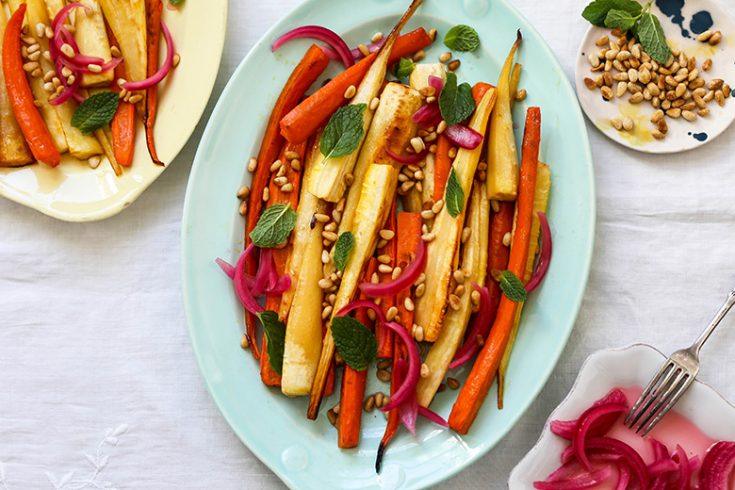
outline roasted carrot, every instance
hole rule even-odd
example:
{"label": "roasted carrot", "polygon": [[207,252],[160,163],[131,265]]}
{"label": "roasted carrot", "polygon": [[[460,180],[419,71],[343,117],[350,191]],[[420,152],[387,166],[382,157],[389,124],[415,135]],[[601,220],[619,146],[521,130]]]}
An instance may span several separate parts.
{"label": "roasted carrot", "polygon": [[491,225],[487,276],[488,280],[488,288],[490,300],[490,317],[492,322],[495,317],[502,293],[498,283],[494,278],[494,272],[500,272],[507,269],[510,252],[510,247],[503,244],[503,241],[506,234],[512,232],[515,203],[511,202],[498,202],[499,209],[493,216]]}
{"label": "roasted carrot", "polygon": [[[415,254],[421,240],[422,219],[419,213],[399,212],[397,219],[397,232],[396,236],[397,246],[397,265],[405,269],[410,262],[415,258]],[[380,472],[383,456],[387,446],[395,435],[400,424],[400,417],[399,410],[394,409],[389,412],[387,426],[378,448],[376,459],[376,472]],[[411,296],[411,289],[401,292],[397,297],[398,322],[410,331],[413,325],[413,310],[406,309],[405,300]],[[407,354],[403,345],[400,340],[394,338],[393,373],[396,373],[396,367],[398,359],[407,359]],[[391,395],[397,388],[397,381],[394,376],[391,380]]]}
{"label": "roasted carrot", "polygon": [[[297,207],[301,181],[301,171],[293,168],[289,162],[294,159],[302,161],[306,150],[306,143],[295,145],[285,142],[278,158],[283,162],[281,170],[272,173],[269,185],[270,197],[268,201],[272,204],[290,204],[294,209]],[[271,368],[267,350],[267,338],[263,335],[261,347],[260,368],[262,382],[269,386],[281,386],[281,376]],[[279,276],[285,273],[286,266],[290,252],[291,245],[275,249],[271,251],[277,273]],[[268,295],[266,299],[266,310],[278,311],[281,301],[281,294],[277,295]],[[275,181],[280,177],[285,177],[292,186],[292,190],[288,192],[283,191],[281,186]]]}
{"label": "roasted carrot", "polygon": [[[338,433],[338,447],[345,449],[355,447],[359,444],[361,420],[368,370],[357,371],[345,365],[343,374],[340,398],[340,408],[337,427]],[[366,309],[360,309],[354,314],[354,318],[370,328],[374,327],[373,322],[369,317]],[[366,267],[363,280],[368,280],[377,269],[377,262],[376,258],[371,258]],[[362,294],[360,299],[365,299],[366,295]]]}
{"label": "roasted carrot", "polygon": [[[524,275],[521,279],[525,285],[530,281],[534,271],[539,243],[541,223],[539,217],[539,213],[546,213],[551,186],[551,174],[550,167],[546,164],[539,161],[536,183],[536,189],[534,199],[534,209],[528,258]],[[521,316],[523,308],[519,307],[509,341],[499,367],[498,374],[498,387],[497,391],[498,401],[498,409],[503,409],[503,405],[505,382],[505,377],[516,340],[520,325]]]}
{"label": "roasted carrot", "polygon": [[[280,122],[280,132],[290,142],[300,142],[305,140],[324,124],[339,107],[349,100],[344,98],[344,92],[351,86],[358,86],[366,74],[378,53],[373,53],[358,62],[334,78],[288,113]],[[411,32],[399,37],[395,43],[388,62],[393,63],[401,58],[419,51],[432,43],[431,38],[423,28],[419,28]]]}
{"label": "roasted carrot", "polygon": [[[450,413],[449,424],[452,429],[461,434],[466,434],[473,422],[493,382],[510,336],[519,304],[503,296],[500,302],[497,315],[487,341],[484,345]],[[532,107],[528,109],[523,140],[516,224],[509,258],[508,269],[518,277],[523,277],[527,263],[533,217],[534,196],[535,192],[540,139],[541,117],[539,107]]]}
{"label": "roasted carrot", "polygon": [[[155,74],[159,67],[159,54],[161,31],[161,20],[163,4],[162,0],[145,0],[147,18],[146,23],[147,27],[146,31],[147,55],[147,76],[149,77]],[[157,83],[146,89],[146,94],[144,114],[144,120],[147,148],[152,161],[157,165],[165,165],[160,160],[157,154],[154,137],[154,128],[157,112],[158,92]]]}
{"label": "roasted carrot", "polygon": [[[379,322],[376,326],[376,334],[378,345],[378,358],[389,359],[393,357],[393,332]],[[397,251],[396,244],[397,240],[390,240],[382,247],[377,251],[378,255],[388,259],[387,265],[391,267],[396,267],[396,257]],[[397,219],[396,214],[397,198],[394,198],[392,206],[383,229],[388,229],[397,233]],[[388,310],[395,305],[395,297],[383,297],[380,305],[383,311],[386,315]],[[378,272],[380,282],[389,282],[392,278],[392,272],[384,273]]]}
{"label": "roasted carrot", "polygon": [[452,165],[452,159],[448,156],[452,143],[446,135],[440,134],[437,140],[437,149],[435,157],[434,178],[434,187],[433,200],[436,202],[444,198],[445,189],[447,181]]}
{"label": "roasted carrot", "polygon": [[50,133],[34,103],[34,98],[23,67],[23,61],[21,53],[21,37],[24,18],[27,6],[24,2],[17,9],[8,22],[4,36],[2,51],[2,66],[8,93],[15,117],[22,132],[35,159],[55,168],[60,162],[60,154],[54,143]]}
{"label": "roasted carrot", "polygon": [[[134,153],[135,137],[135,105],[120,99],[117,111],[111,123],[112,142],[115,158],[120,165],[127,167],[131,166]],[[116,66],[114,72],[116,80],[121,79],[128,79],[128,76],[124,61]],[[112,30],[106,25],[108,38],[110,46],[115,46],[119,47],[117,40]],[[116,82],[112,86],[112,90],[116,92],[120,92],[121,88]]]}
{"label": "roasted carrot", "polygon": [[[329,59],[317,45],[312,45],[291,74],[276,102],[269,119],[257,158],[258,163],[252,181],[245,230],[245,246],[251,242],[249,233],[256,225],[261,213],[263,203],[262,198],[263,191],[268,185],[270,177],[270,166],[276,159],[284,141],[279,132],[278,123],[285,114],[298,104],[306,91],[327,67]],[[246,334],[252,347],[252,354],[257,360],[260,355],[255,341],[256,321],[255,314],[246,313]],[[246,270],[250,275],[255,272],[257,260],[253,256],[246,263]]]}

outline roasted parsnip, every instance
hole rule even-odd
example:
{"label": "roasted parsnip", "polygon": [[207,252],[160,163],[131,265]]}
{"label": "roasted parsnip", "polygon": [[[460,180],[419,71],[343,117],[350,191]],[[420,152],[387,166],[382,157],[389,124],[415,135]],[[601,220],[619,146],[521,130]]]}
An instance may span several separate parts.
{"label": "roasted parsnip", "polygon": [[[448,289],[462,229],[462,221],[449,215],[446,204],[435,218],[432,233],[439,238],[430,242],[427,247],[426,284],[426,293],[417,301],[415,323],[423,327],[426,340],[433,342],[438,338],[442,328],[442,322],[447,305]],[[474,150],[460,149],[453,164],[453,169],[463,190],[465,207],[469,197],[476,169],[483,149],[479,146]],[[487,122],[495,104],[496,90],[490,87],[478,104],[469,125],[473,129],[484,136],[487,128]]]}
{"label": "roasted parsnip", "polygon": [[[391,206],[397,185],[398,170],[391,158],[383,153],[386,144],[400,144],[401,149],[414,133],[416,128],[410,117],[421,105],[420,95],[408,87],[390,82],[383,91],[376,121],[383,121],[383,124],[374,124],[370,129],[368,138],[376,143],[377,147],[371,143],[364,151],[380,149],[383,155],[378,155],[374,162],[368,165],[364,172],[364,179],[359,187],[360,192],[355,209],[351,230],[354,236],[354,244],[349,261],[343,273],[333,310],[333,316],[351,301],[355,295],[364,265],[369,257],[373,254],[377,241],[378,233],[383,225]],[[316,418],[324,389],[326,379],[334,353],[334,343],[331,333],[331,319],[323,343],[317,373],[312,387],[308,413],[308,417],[312,419]],[[391,117],[395,113],[401,114],[402,125]],[[389,135],[388,143],[382,139]]]}
{"label": "roasted parsnip", "polygon": [[364,184],[366,169],[374,163],[393,165],[393,160],[385,153],[388,148],[395,152],[401,152],[413,135],[415,127],[410,119],[420,104],[419,94],[405,86],[395,83],[388,83],[381,94],[380,102],[367,135],[355,167],[354,181],[347,194],[345,206],[340,223],[339,233],[353,230],[355,215]]}
{"label": "roasted parsnip", "polygon": [[[349,104],[353,105],[364,104],[363,119],[363,133],[356,148],[350,153],[341,157],[323,156],[317,168],[317,175],[309,190],[318,197],[331,202],[337,202],[342,198],[347,186],[345,179],[348,174],[352,174],[372,120],[375,109],[370,107],[372,102],[378,95],[384,83],[390,54],[394,44],[402,28],[422,2],[422,0],[413,0],[412,4],[396,25],[381,48],[377,57],[371,66],[356,92]],[[351,95],[346,92],[345,96]]]}
{"label": "roasted parsnip", "polygon": [[510,51],[503,66],[497,86],[498,100],[490,120],[490,131],[487,152],[488,172],[487,176],[488,194],[490,200],[512,201],[516,198],[518,185],[518,157],[513,126],[511,102],[514,96],[511,90],[513,63],[515,53],[522,40],[522,36],[518,30],[517,38]]}
{"label": "roasted parsnip", "polygon": [[297,396],[309,394],[317,367],[322,343],[322,291],[318,283],[323,276],[321,256],[322,252],[322,232],[324,224],[313,217],[317,214],[324,214],[327,210],[326,203],[312,195],[308,190],[308,184],[314,177],[314,164],[318,154],[317,142],[310,151],[306,161],[304,179],[297,211],[297,220],[292,237],[292,246],[286,271],[292,279],[292,287],[282,295],[279,316],[282,320],[287,321],[281,387],[282,392],[289,396]]}
{"label": "roasted parsnip", "polygon": [[421,378],[417,387],[417,400],[420,405],[428,407],[445,377],[449,366],[464,336],[472,311],[471,299],[472,284],[484,285],[487,266],[487,260],[490,208],[484,183],[475,180],[464,225],[472,230],[468,241],[463,245],[461,263],[461,269],[470,274],[461,285],[464,290],[459,296],[459,305],[457,309],[449,308],[444,319],[444,325],[438,338],[429,351],[424,362],[429,367],[428,376]]}
{"label": "roasted parsnip", "polygon": [[[103,15],[98,0],[80,0],[80,4],[84,5],[85,9],[76,9],[75,14],[75,23],[76,31],[74,35],[82,53],[103,59],[107,64],[112,58]],[[100,85],[106,85],[113,81],[114,75],[114,70],[108,70],[100,73],[87,73],[83,74],[81,85],[85,87],[92,87]]]}
{"label": "roasted parsnip", "polygon": [[446,69],[444,63],[435,63],[431,64],[427,63],[420,63],[415,65],[414,69],[409,77],[409,84],[414,90],[421,91],[427,89],[429,86],[429,76],[435,76],[441,78],[442,80],[446,80]]}
{"label": "roasted parsnip", "polygon": [[147,76],[146,24],[145,0],[99,0],[104,16],[117,40],[126,65],[127,72],[130,80],[135,81],[144,80]]}
{"label": "roasted parsnip", "polygon": [[[0,167],[6,167],[21,166],[30,163],[34,160],[32,155],[25,142],[24,137],[18,125],[9,99],[4,77],[3,70],[0,70]],[[3,39],[6,24],[7,20],[4,9],[0,7],[0,39]],[[0,61],[3,55],[0,52]]]}

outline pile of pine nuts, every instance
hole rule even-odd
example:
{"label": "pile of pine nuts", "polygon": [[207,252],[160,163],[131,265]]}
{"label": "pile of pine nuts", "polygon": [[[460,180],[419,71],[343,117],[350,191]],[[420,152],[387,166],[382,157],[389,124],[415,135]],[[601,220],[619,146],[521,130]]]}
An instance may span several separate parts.
{"label": "pile of pine nuts", "polygon": [[[707,117],[711,110],[706,106],[713,100],[723,107],[731,92],[731,87],[721,79],[704,80],[700,74],[711,70],[712,60],[707,58],[699,68],[695,57],[689,57],[679,49],[672,49],[672,55],[665,64],[659,64],[645,52],[635,38],[628,39],[625,33],[613,30],[611,34],[618,40],[611,40],[609,35],[603,35],[595,42],[600,51],[589,53],[588,58],[592,72],[599,73],[596,78],[586,77],[583,81],[589,90],[600,90],[604,101],[627,97],[627,101],[632,104],[648,103],[656,110],[650,121],[655,125],[652,134],[655,139],[664,139],[668,131],[666,118],[686,120],[693,123],[700,117]],[[633,119],[627,118],[612,118],[611,123],[618,131],[632,131],[634,127]],[[719,39],[710,32],[708,37],[701,42]]]}

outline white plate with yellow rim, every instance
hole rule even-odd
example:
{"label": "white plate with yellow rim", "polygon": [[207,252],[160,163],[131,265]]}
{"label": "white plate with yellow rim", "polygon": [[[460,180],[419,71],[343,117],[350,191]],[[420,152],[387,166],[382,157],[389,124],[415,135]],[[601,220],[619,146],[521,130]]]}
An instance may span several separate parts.
{"label": "white plate with yellow rim", "polygon": [[[55,169],[39,163],[17,168],[0,168],[0,195],[60,220],[71,221],[92,221],[104,219],[117,214],[128,206],[150,186],[167,167],[153,165],[147,151],[142,124],[138,121],[134,158],[131,167],[124,169],[122,176],[117,178],[106,159],[94,170],[84,161],[80,161],[67,154],[62,156],[62,163]],[[181,58],[180,63],[159,86],[159,103],[155,133],[159,158],[168,165],[171,164],[194,130],[206,106],[214,85],[224,44],[227,14],[227,0],[186,1],[177,9],[169,8],[167,0],[163,0],[165,4],[162,17],[172,32],[177,52]],[[162,45],[162,56],[166,51]]]}
{"label": "white plate with yellow rim", "polygon": [[[586,87],[584,79],[588,77],[594,80],[602,73],[591,71],[591,65],[588,59],[590,53],[599,53],[602,48],[594,44],[601,36],[610,34],[610,29],[592,26],[588,30],[579,48],[575,68],[575,82],[578,99],[587,117],[607,137],[631,149],[648,153],[676,153],[696,148],[716,139],[735,119],[735,100],[727,99],[723,108],[714,100],[707,104],[710,114],[690,122],[682,118],[674,119],[666,116],[668,131],[665,138],[660,140],[653,137],[653,131],[657,127],[650,120],[656,110],[647,100],[635,105],[628,102],[631,92],[626,93],[622,98],[615,97],[609,102],[603,99],[599,89],[591,90]],[[696,58],[700,76],[705,80],[721,79],[732,85],[735,81],[735,20],[731,14],[732,6],[725,7],[715,0],[655,0],[652,5],[652,11],[660,20],[670,46]],[[722,40],[715,46],[696,40],[697,34],[707,30],[722,32]],[[633,131],[619,131],[612,124],[612,119],[630,117],[634,123]],[[701,66],[706,59],[712,59],[712,68],[708,71],[702,71]],[[614,93],[618,81],[614,81],[613,88]],[[618,39],[610,35],[612,40]]]}

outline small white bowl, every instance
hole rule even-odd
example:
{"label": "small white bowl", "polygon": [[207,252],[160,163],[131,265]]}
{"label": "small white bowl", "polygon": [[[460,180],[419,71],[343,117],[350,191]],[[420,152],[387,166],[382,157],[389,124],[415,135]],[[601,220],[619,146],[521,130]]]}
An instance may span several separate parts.
{"label": "small white bowl", "polygon": [[[602,34],[610,34],[610,29],[590,26],[580,45],[575,66],[575,82],[577,95],[583,110],[592,123],[605,135],[614,141],[629,148],[646,153],[676,153],[696,148],[712,141],[729,127],[735,118],[735,98],[728,98],[724,107],[720,107],[714,100],[707,105],[711,113],[706,117],[699,117],[692,123],[682,119],[666,118],[669,130],[665,139],[659,141],[651,136],[655,125],[649,121],[655,110],[646,100],[639,104],[630,104],[627,100],[630,94],[626,94],[623,99],[615,98],[608,102],[603,99],[599,89],[589,90],[583,82],[586,77],[594,79],[602,72],[592,72],[588,59],[589,53],[596,53],[602,49],[594,44]],[[719,78],[733,86],[735,82],[735,20],[729,10],[715,0],[680,0],[682,4],[681,13],[681,26],[674,23],[674,19],[679,20],[678,15],[665,16],[654,1],[652,10],[661,21],[666,37],[673,46],[691,56],[696,57],[702,78],[707,81]],[[716,46],[711,46],[707,43],[698,42],[691,29],[692,19],[700,17],[704,11],[713,19],[712,31],[721,30],[723,40]],[[611,118],[631,117],[636,125],[633,131],[618,131],[611,124]],[[701,65],[707,57],[713,60],[712,70],[701,72]],[[685,37],[682,30],[686,30],[689,37]]]}
{"label": "small white bowl", "polygon": [[[604,350],[592,354],[585,362],[569,394],[551,414],[537,443],[518,464],[511,473],[508,484],[510,490],[525,490],[533,488],[533,482],[543,480],[560,465],[559,459],[568,442],[552,434],[549,428],[550,421],[555,419],[568,420],[575,419],[588,407],[615,387],[645,386],[667,357],[650,345],[636,344],[625,348]],[[711,387],[696,380],[676,406],[675,410],[693,422],[707,436],[716,440],[735,440],[735,408]]]}

